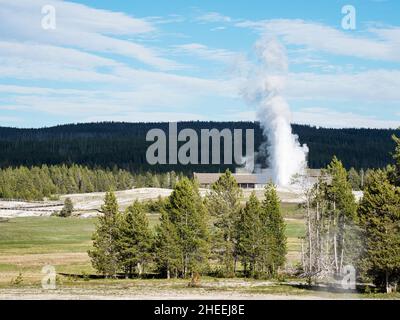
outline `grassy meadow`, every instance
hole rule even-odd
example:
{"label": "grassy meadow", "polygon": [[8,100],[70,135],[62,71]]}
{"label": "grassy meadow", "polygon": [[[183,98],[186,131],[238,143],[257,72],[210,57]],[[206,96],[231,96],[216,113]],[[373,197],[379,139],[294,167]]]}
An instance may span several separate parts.
{"label": "grassy meadow", "polygon": [[[0,222],[0,287],[7,287],[15,285],[19,276],[22,280],[18,285],[39,285],[42,277],[41,270],[43,266],[47,264],[54,265],[58,273],[83,275],[88,274],[96,274],[91,265],[87,252],[91,247],[91,236],[95,228],[96,218],[84,218],[34,217],[13,218],[5,222]],[[289,263],[295,263],[299,259],[300,239],[304,232],[303,220],[291,218],[296,214],[297,205],[283,204],[282,208],[287,217],[288,259]],[[150,226],[154,228],[159,220],[159,214],[148,214]]]}
{"label": "grassy meadow", "polygon": [[[351,293],[336,293],[306,288],[300,285],[298,279],[287,279],[283,282],[248,279],[220,279],[203,276],[200,288],[188,288],[188,279],[93,279],[88,275],[95,275],[95,271],[92,267],[87,252],[91,247],[91,236],[95,228],[96,218],[25,217],[12,219],[0,222],[0,299],[14,299],[19,297],[31,299],[41,298],[48,299],[72,299],[81,298],[86,299],[99,298],[158,299],[183,298],[200,299],[204,298],[221,299],[249,299],[260,297],[279,299],[283,297],[300,299],[365,298],[399,298],[398,294],[391,296],[378,294],[362,295]],[[304,221],[300,218],[302,209],[295,204],[282,204],[282,208],[286,221],[286,231],[288,239],[288,251],[287,260],[290,265],[295,265],[300,260],[301,241],[299,237],[305,236]],[[57,290],[51,291],[41,289],[42,267],[47,264],[55,266],[57,273]],[[159,214],[148,214],[150,225],[154,228],[159,220]]]}

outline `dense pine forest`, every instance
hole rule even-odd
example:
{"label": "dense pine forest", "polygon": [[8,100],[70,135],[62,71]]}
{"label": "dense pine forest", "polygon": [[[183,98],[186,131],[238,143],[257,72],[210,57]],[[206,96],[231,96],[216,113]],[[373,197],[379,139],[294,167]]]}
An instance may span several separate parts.
{"label": "dense pine forest", "polygon": [[65,194],[100,192],[112,190],[123,190],[135,187],[153,187],[172,188],[181,177],[173,172],[161,173],[149,173],[151,172],[133,174],[125,170],[117,169],[115,166],[112,170],[106,169],[92,169],[85,166],[77,165],[73,165],[69,166],[65,165],[44,165],[31,167],[21,166],[15,168],[9,167],[4,169],[0,169],[0,199],[7,199],[41,200],[45,198],[56,199],[58,195]]}
{"label": "dense pine forest", "polygon": [[[137,172],[150,170],[154,172],[166,172],[174,170],[179,172],[224,171],[226,167],[216,166],[183,166],[179,165],[171,166],[151,166],[147,164],[145,155],[147,148],[151,143],[145,141],[146,133],[152,128],[160,128],[168,132],[168,123],[119,123],[108,122],[104,123],[71,124],[39,129],[23,129],[0,127],[0,167],[32,166],[64,164],[68,165],[77,164],[95,168],[110,168],[117,167],[132,172]],[[301,143],[306,143],[309,147],[309,167],[314,168],[326,167],[334,155],[341,159],[346,168],[376,168],[383,167],[392,162],[390,152],[395,147],[391,138],[392,134],[400,135],[400,130],[356,129],[333,129],[319,128],[301,125],[293,125],[293,130],[299,137]],[[198,132],[202,129],[255,129],[255,150],[265,141],[258,122],[195,122],[178,122],[178,130],[185,128],[192,128]]]}

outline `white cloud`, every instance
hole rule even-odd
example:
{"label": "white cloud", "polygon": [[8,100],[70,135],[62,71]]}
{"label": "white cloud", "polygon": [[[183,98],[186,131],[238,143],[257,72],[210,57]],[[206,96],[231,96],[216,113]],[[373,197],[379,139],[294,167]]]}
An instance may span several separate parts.
{"label": "white cloud", "polygon": [[200,95],[214,95],[226,97],[238,97],[239,80],[237,79],[226,80],[222,79],[205,79],[196,77],[184,76],[167,73],[147,71],[130,68],[117,68],[114,74],[125,79],[130,83],[135,85],[139,85],[143,83],[155,83],[166,88],[181,90],[185,95],[190,95],[194,97]]}
{"label": "white cloud", "polygon": [[390,41],[397,44],[398,45],[400,45],[400,28],[398,27],[394,27],[390,28],[370,28],[369,31],[376,34],[381,38],[385,40]]}
{"label": "white cloud", "polygon": [[[19,70],[20,74],[15,74],[15,65],[13,76],[32,78],[41,76],[47,79],[58,78],[78,81],[79,77],[87,78],[103,82],[107,85],[106,89],[87,90],[21,86],[13,85],[0,85],[0,93],[6,93],[6,97],[0,98],[0,108],[7,106],[16,109],[24,109],[32,112],[36,111],[56,115],[74,116],[81,120],[95,117],[106,117],[113,120],[121,114],[130,114],[140,112],[165,112],[169,111],[174,114],[181,113],[184,109],[189,110],[193,105],[197,105],[204,99],[215,99],[215,97],[224,97],[228,99],[235,99],[237,94],[236,88],[238,85],[235,81],[213,80],[133,69],[128,67],[117,67],[112,75],[107,75],[112,79],[102,79],[100,74],[92,71],[73,70],[68,74],[64,69],[60,75],[60,70],[56,68],[50,72],[49,67],[44,70]],[[5,73],[8,67],[0,65],[0,73]],[[118,83],[117,89],[112,85]]]}
{"label": "white cloud", "polygon": [[227,27],[220,26],[219,27],[211,28],[210,31],[219,31],[227,29],[225,28]]}
{"label": "white cloud", "polygon": [[23,43],[8,41],[0,41],[0,58],[6,59],[7,58],[17,58],[26,61],[26,63],[37,62],[43,62],[47,64],[51,64],[56,63],[65,66],[86,69],[92,69],[96,67],[108,67],[117,66],[120,64],[113,60],[101,57],[97,55],[74,49],[61,47],[52,45],[46,45],[35,43]]}
{"label": "white cloud", "polygon": [[225,23],[232,22],[232,19],[228,16],[223,15],[217,12],[209,12],[205,14],[198,17],[197,18],[196,20],[202,22],[216,23],[221,22]]}
{"label": "white cloud", "polygon": [[311,22],[307,22],[303,20],[294,20],[278,19],[276,20],[250,21],[242,21],[235,24],[238,27],[251,28],[263,33],[279,36],[285,44],[304,46],[316,50],[338,55],[349,56],[375,60],[396,61],[400,61],[400,44],[399,46],[400,34],[398,29],[374,29],[367,35],[355,32],[351,34],[320,23]]}
{"label": "white cloud", "polygon": [[166,17],[156,16],[148,17],[147,16],[146,21],[149,21],[154,24],[161,24],[180,23],[186,21],[185,17],[180,15],[175,14],[171,14]]}
{"label": "white cloud", "polygon": [[197,43],[190,43],[188,44],[178,45],[174,47],[178,50],[185,53],[194,55],[202,59],[214,61],[225,63],[231,63],[238,59],[243,59],[243,55],[239,53],[223,49],[218,49],[210,48],[205,45]]}
{"label": "white cloud", "polygon": [[[169,70],[179,68],[179,64],[163,57],[155,50],[129,40],[122,40],[118,36],[135,36],[154,32],[155,28],[147,21],[130,17],[123,13],[94,9],[83,5],[70,2],[42,0],[35,1],[7,0],[0,0],[0,20],[2,24],[0,35],[3,39],[25,42],[37,42],[42,44],[73,47],[90,51],[96,51],[121,55],[129,58],[138,60],[153,67],[163,70]],[[43,5],[53,5],[56,9],[56,30],[43,30],[41,26],[41,9]]]}
{"label": "white cloud", "polygon": [[109,84],[121,82],[121,79],[115,76],[116,75],[102,73],[89,69],[83,69],[70,67],[61,63],[47,63],[43,60],[35,61],[23,59],[16,57],[12,57],[8,58],[4,57],[0,57],[0,73],[2,78],[8,78],[28,80],[47,80],[74,83],[76,84],[81,83],[109,83]]}
{"label": "white cloud", "polygon": [[[113,117],[114,121],[149,122],[174,122],[185,121],[208,120],[203,114],[194,113],[186,112],[188,113],[170,112],[129,112],[119,116]],[[86,121],[94,122],[103,121],[109,121],[109,118],[104,116],[93,116],[87,118]]]}
{"label": "white cloud", "polygon": [[19,124],[22,122],[24,122],[24,120],[18,117],[8,116],[0,116],[0,122],[8,123]]}
{"label": "white cloud", "polygon": [[[292,113],[292,123],[297,124],[311,125],[313,126],[331,128],[400,128],[400,120],[394,120],[380,119],[376,117],[362,115],[351,112],[340,112],[326,108],[303,108]],[[238,111],[236,112],[231,112],[229,116],[223,115],[218,116],[217,119],[236,121],[257,121],[256,111]]]}
{"label": "white cloud", "polygon": [[57,27],[68,28],[76,30],[84,30],[88,32],[103,33],[118,35],[126,35],[147,33],[155,31],[154,25],[145,20],[132,17],[120,12],[115,12],[92,8],[85,5],[67,1],[53,0],[0,0],[1,8],[0,12],[3,20],[12,25],[11,20],[15,22],[14,26],[18,25],[23,18],[30,25],[30,29],[40,27],[42,17],[41,8],[45,5],[51,5],[56,8]]}
{"label": "white cloud", "polygon": [[400,70],[382,70],[371,70],[362,72],[352,73],[319,74],[313,73],[291,73],[288,80],[287,95],[293,99],[324,99],[342,101],[387,102],[396,102],[400,103]]}
{"label": "white cloud", "polygon": [[396,128],[400,127],[400,120],[386,120],[371,116],[365,116],[351,112],[340,112],[324,108],[305,108],[293,113],[293,123],[312,125],[330,128]]}
{"label": "white cloud", "polygon": [[[2,80],[23,80],[39,82],[39,86],[0,85],[0,109],[36,111],[59,116],[74,116],[81,121],[118,119],[128,121],[219,119],[224,120],[250,120],[255,118],[252,111],[241,112],[223,109],[222,113],[200,114],[193,111],[203,102],[208,105],[223,100],[224,105],[238,101],[238,96],[245,72],[248,63],[240,53],[211,47],[196,42],[173,46],[174,53],[194,56],[204,60],[236,65],[235,72],[220,78],[209,79],[166,72],[183,67],[178,63],[165,57],[159,52],[172,53],[169,49],[162,50],[136,43],[141,40],[155,39],[159,31],[153,26],[181,18],[170,15],[165,21],[160,17],[137,19],[122,13],[96,9],[83,5],[64,1],[0,0],[0,76]],[[275,34],[290,46],[289,53],[292,62],[324,67],[329,73],[298,72],[289,74],[288,86],[285,95],[291,100],[328,100],[328,104],[354,101],[375,106],[400,103],[400,71],[382,69],[356,72],[350,67],[338,68],[314,53],[321,51],[370,59],[400,61],[400,28],[389,28],[369,29],[368,34],[346,33],[325,25],[297,20],[274,20],[236,23],[232,18],[211,12],[197,19],[202,22],[229,23]],[[396,126],[397,121],[387,121],[372,117],[315,108],[298,110],[294,114],[294,120],[310,124],[333,126],[366,126],[377,127]],[[53,4],[57,11],[57,30],[43,31],[40,25],[42,4]],[[118,55],[137,60],[147,66],[133,67],[123,62]]]}

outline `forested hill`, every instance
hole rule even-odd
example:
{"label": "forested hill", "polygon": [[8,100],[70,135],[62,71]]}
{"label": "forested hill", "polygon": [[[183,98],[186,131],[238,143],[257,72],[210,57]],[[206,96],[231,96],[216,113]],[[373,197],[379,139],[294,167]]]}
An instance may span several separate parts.
{"label": "forested hill", "polygon": [[[115,166],[133,171],[147,170],[160,171],[219,171],[222,167],[174,166],[148,166],[145,155],[147,148],[151,143],[145,141],[146,133],[153,128],[161,128],[168,132],[168,123],[121,123],[107,122],[103,123],[71,124],[39,129],[21,129],[0,127],[0,164],[2,168],[9,166],[51,164],[80,164],[95,167],[106,167],[110,168]],[[313,168],[325,167],[330,161],[333,155],[338,156],[344,163],[347,168],[373,168],[382,167],[392,162],[390,154],[394,148],[394,144],[391,139],[391,135],[395,133],[400,136],[400,130],[356,129],[328,129],[299,125],[293,125],[294,132],[299,135],[301,143],[306,143],[309,147],[309,165]],[[192,128],[196,130],[216,128],[220,130],[224,128],[237,129],[255,128],[256,149],[263,141],[262,133],[258,123],[250,122],[180,122],[177,129]]]}

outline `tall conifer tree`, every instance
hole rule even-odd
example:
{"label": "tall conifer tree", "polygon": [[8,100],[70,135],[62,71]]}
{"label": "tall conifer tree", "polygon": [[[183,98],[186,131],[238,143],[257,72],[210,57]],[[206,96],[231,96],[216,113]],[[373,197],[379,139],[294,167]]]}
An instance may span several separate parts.
{"label": "tall conifer tree", "polygon": [[181,261],[180,266],[181,268],[180,273],[182,277],[188,277],[190,273],[203,271],[208,264],[209,250],[208,215],[200,195],[197,185],[192,182],[187,178],[182,178],[175,186],[174,190],[170,196],[166,209],[169,220],[173,225],[177,233]]}
{"label": "tall conifer tree", "polygon": [[279,199],[274,185],[270,183],[266,186],[264,195],[265,197],[262,203],[262,217],[261,219],[263,227],[262,237],[265,244],[264,247],[264,259],[262,260],[265,264],[266,269],[269,274],[273,276],[277,273],[278,269],[283,266],[286,260],[287,246],[287,240],[285,232],[286,226],[281,212]]}
{"label": "tall conifer tree", "polygon": [[93,249],[88,251],[88,253],[91,258],[92,264],[95,269],[102,274],[108,277],[116,277],[119,267],[119,261],[117,241],[118,237],[118,218],[119,212],[117,200],[113,192],[107,192],[105,198],[105,202],[101,209],[103,214],[99,216],[95,231],[92,237],[93,241]]}
{"label": "tall conifer tree", "polygon": [[240,218],[237,225],[238,243],[239,253],[244,270],[246,276],[254,276],[256,273],[257,262],[259,258],[263,242],[261,236],[263,232],[261,221],[261,205],[254,192],[252,192],[245,206],[241,211]]}
{"label": "tall conifer tree", "polygon": [[236,269],[236,264],[238,260],[237,225],[240,216],[242,192],[231,172],[228,169],[212,186],[206,200],[207,207],[213,221],[212,235],[213,239],[213,254],[220,262],[224,267],[226,276],[234,276]]}
{"label": "tall conifer tree", "polygon": [[157,236],[155,246],[155,253],[157,265],[158,269],[169,279],[171,276],[178,277],[180,272],[178,271],[182,269],[181,260],[181,252],[178,233],[176,227],[171,221],[168,212],[162,208],[160,220],[160,224],[157,228]]}
{"label": "tall conifer tree", "polygon": [[120,262],[126,274],[131,277],[133,273],[135,267],[139,276],[144,272],[146,263],[150,262],[153,236],[149,228],[149,224],[147,216],[143,209],[142,205],[136,200],[133,205],[129,206],[126,210],[124,214],[121,214],[118,229],[118,249]]}
{"label": "tall conifer tree", "polygon": [[398,283],[400,282],[400,188],[391,184],[387,176],[387,172],[379,170],[372,174],[365,189],[364,196],[359,208],[358,213],[360,217],[360,222],[363,227],[364,233],[364,238],[365,252],[361,267],[372,279],[376,285],[383,288],[389,293],[397,290]]}

